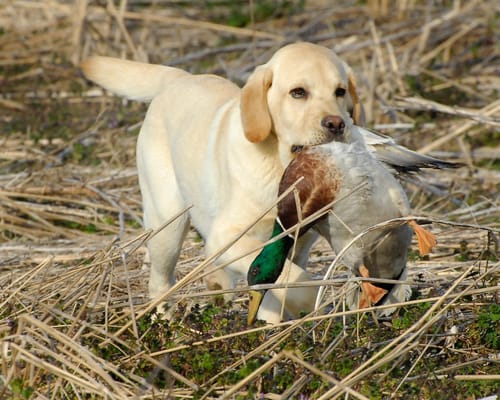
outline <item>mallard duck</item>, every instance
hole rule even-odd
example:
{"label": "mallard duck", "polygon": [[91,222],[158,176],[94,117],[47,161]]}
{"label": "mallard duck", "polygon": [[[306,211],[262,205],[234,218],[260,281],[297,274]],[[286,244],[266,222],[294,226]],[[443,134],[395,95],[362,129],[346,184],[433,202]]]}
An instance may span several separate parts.
{"label": "mallard duck", "polygon": [[[276,237],[299,222],[299,210],[303,220],[333,202],[330,212],[324,217],[300,229],[299,236],[312,227],[328,240],[336,254],[359,233],[378,223],[408,215],[410,211],[408,200],[402,186],[394,176],[394,172],[416,171],[420,168],[427,167],[442,168],[456,165],[421,155],[396,144],[389,138],[360,128],[353,131],[348,142],[336,141],[326,144],[299,149],[283,174],[279,190],[280,194],[296,183],[300,208],[296,204],[296,196],[291,192],[278,203],[278,218],[275,223],[272,236]],[[413,227],[417,235],[421,253],[428,253],[435,243],[435,237],[414,222],[410,223],[402,222],[367,234],[344,254],[343,261],[355,276],[401,280],[405,280],[407,254],[411,241]],[[274,283],[281,273],[289,252],[295,242],[291,236],[284,236],[264,247],[249,268],[247,279],[249,285]],[[354,309],[382,303],[390,304],[406,300],[411,292],[407,285],[377,284],[363,282],[361,291],[352,289],[346,297],[349,308]],[[251,290],[248,319],[249,325],[253,322],[266,291]],[[376,158],[380,154],[384,164]]]}

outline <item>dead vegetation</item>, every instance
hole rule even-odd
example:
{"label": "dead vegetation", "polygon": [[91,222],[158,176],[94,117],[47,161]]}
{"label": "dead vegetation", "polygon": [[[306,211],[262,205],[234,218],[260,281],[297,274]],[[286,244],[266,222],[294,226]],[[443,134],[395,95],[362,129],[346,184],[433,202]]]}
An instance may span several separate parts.
{"label": "dead vegetation", "polygon": [[[338,1],[333,8],[329,1],[185,1],[181,0],[59,1],[6,0],[0,7],[0,398],[222,398],[316,399],[365,398],[478,399],[499,394],[500,328],[498,238],[500,224],[499,101],[498,5],[494,0],[450,1]],[[391,318],[378,321],[370,311],[346,312],[338,295],[347,277],[342,269],[324,283],[337,298],[318,313],[273,327],[259,326],[249,329],[245,326],[244,283],[233,305],[220,304],[218,293],[207,292],[196,272],[211,260],[202,254],[203,245],[194,231],[184,247],[178,270],[179,284],[167,296],[178,301],[173,322],[154,321],[147,293],[148,271],[142,267],[144,243],[151,233],[142,230],[140,200],[134,162],[135,139],[146,106],[110,97],[83,81],[74,65],[90,54],[103,54],[179,66],[193,72],[216,72],[240,83],[281,44],[302,39],[332,47],[356,69],[369,122],[411,148],[467,164],[458,170],[427,173],[406,183],[416,215],[428,217],[440,243],[430,257],[422,258],[415,249],[410,255],[410,277],[414,296]],[[321,276],[336,257],[322,242],[311,255],[311,267]]]}

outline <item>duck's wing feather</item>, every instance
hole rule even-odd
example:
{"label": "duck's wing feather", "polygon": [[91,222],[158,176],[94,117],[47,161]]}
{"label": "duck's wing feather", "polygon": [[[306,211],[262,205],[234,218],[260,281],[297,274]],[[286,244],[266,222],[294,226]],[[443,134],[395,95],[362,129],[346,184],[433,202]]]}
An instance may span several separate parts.
{"label": "duck's wing feather", "polygon": [[397,172],[404,173],[417,172],[423,168],[433,168],[437,169],[452,168],[458,168],[463,164],[444,161],[436,158],[418,153],[398,144],[390,137],[362,127],[357,127],[363,138],[368,150],[380,161],[386,164]]}

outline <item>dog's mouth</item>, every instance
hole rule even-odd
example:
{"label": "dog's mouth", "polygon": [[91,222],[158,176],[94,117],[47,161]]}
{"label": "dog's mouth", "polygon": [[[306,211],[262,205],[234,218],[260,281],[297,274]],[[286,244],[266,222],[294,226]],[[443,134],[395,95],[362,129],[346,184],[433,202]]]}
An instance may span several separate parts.
{"label": "dog's mouth", "polygon": [[351,137],[350,133],[343,130],[341,133],[329,133],[325,135],[324,132],[318,133],[314,135],[311,139],[304,144],[295,144],[291,145],[290,150],[291,154],[295,154],[299,153],[308,147],[318,146],[333,142],[346,143],[351,143]]}

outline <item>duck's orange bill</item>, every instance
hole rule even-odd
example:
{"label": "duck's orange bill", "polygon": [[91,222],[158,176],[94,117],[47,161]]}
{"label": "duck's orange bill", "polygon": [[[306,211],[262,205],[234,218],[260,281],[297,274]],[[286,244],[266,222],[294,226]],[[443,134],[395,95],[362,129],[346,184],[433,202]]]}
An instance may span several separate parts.
{"label": "duck's orange bill", "polygon": [[437,243],[436,236],[422,227],[415,221],[411,219],[408,223],[413,229],[416,235],[420,254],[422,255],[426,255],[430,253],[432,249]]}
{"label": "duck's orange bill", "polygon": [[[362,282],[362,293],[361,297],[359,301],[359,308],[365,308],[369,307],[373,304],[377,304],[383,297],[387,292],[385,289],[378,287],[373,284],[369,282]],[[360,275],[365,278],[369,277],[369,271],[363,264],[359,269]]]}

